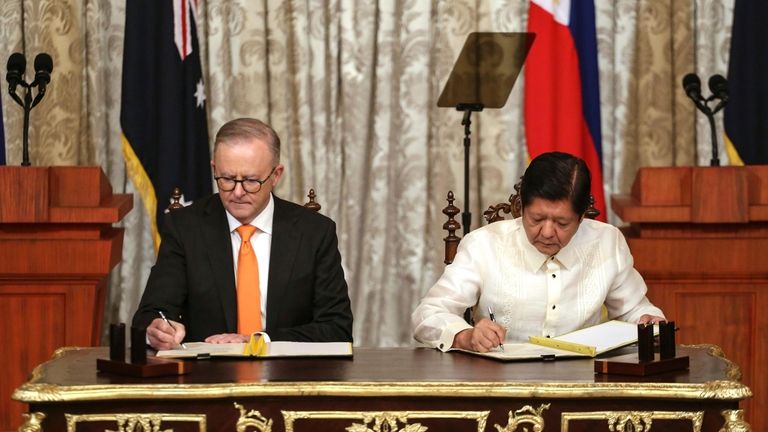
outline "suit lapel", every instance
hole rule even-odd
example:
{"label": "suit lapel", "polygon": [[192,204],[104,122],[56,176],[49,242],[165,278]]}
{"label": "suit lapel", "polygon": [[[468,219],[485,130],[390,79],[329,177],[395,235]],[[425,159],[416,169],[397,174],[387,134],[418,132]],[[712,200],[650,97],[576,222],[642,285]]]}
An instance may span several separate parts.
{"label": "suit lapel", "polygon": [[271,328],[271,323],[278,323],[281,310],[285,303],[284,297],[290,277],[301,236],[295,228],[299,214],[284,201],[274,196],[275,204],[275,210],[273,222],[273,231],[271,244],[267,304],[267,328]]}
{"label": "suit lapel", "polygon": [[228,331],[233,333],[237,331],[236,315],[237,305],[231,240],[225,211],[218,195],[214,195],[206,207],[203,218],[202,229],[203,242],[206,248],[213,275],[213,279],[221,301]]}

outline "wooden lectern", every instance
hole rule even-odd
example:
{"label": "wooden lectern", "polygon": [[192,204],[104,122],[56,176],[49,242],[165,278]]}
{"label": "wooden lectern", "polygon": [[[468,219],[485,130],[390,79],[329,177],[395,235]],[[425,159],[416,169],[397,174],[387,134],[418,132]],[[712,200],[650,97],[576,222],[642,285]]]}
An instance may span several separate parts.
{"label": "wooden lectern", "polygon": [[635,266],[645,279],[648,286],[648,297],[665,312],[667,317],[676,321],[679,327],[678,340],[684,344],[710,343],[719,345],[731,360],[742,367],[745,382],[754,392],[754,398],[744,404],[753,430],[768,430],[768,413],[759,408],[768,406],[768,382],[762,365],[768,364],[768,290],[768,166],[747,166],[743,167],[684,167],[640,168],[630,195],[616,195],[612,197],[612,207],[618,216],[631,225],[623,230],[635,260]]}
{"label": "wooden lectern", "polygon": [[132,194],[113,194],[108,180],[100,167],[19,167],[1,166],[0,171],[0,318],[0,340],[3,345],[3,379],[0,390],[0,430],[14,430],[21,422],[25,406],[10,399],[13,390],[28,379],[28,375],[36,365],[50,357],[54,350],[62,346],[94,346],[99,344],[108,273],[121,260],[123,229],[111,226],[123,218],[133,206]]}

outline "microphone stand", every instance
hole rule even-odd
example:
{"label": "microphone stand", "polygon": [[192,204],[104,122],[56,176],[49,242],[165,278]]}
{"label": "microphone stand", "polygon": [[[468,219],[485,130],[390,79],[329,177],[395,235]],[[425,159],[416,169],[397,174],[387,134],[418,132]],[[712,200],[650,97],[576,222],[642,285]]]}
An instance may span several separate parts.
{"label": "microphone stand", "polygon": [[[701,96],[698,83],[691,87],[696,90],[691,91],[687,88],[685,89],[688,97],[693,101],[696,108],[700,111],[707,117],[710,127],[712,151],[712,157],[710,162],[710,166],[720,166],[717,142],[717,135],[714,115],[722,109],[728,102],[727,94],[712,94],[706,99]],[[717,99],[721,100],[713,109],[709,107],[709,103]],[[698,77],[695,78],[698,82]]]}
{"label": "microphone stand", "polygon": [[710,96],[709,98],[705,99],[700,96],[691,95],[687,95],[692,99],[696,108],[700,111],[707,117],[710,127],[711,137],[712,157],[710,162],[710,166],[720,166],[717,147],[717,136],[714,115],[722,106],[718,106],[715,110],[710,109],[707,103],[714,99],[714,96]]}
{"label": "microphone stand", "polygon": [[475,103],[461,103],[456,106],[457,111],[463,111],[464,115],[461,123],[464,127],[464,138],[463,142],[464,148],[464,202],[462,215],[463,235],[469,234],[471,222],[470,199],[469,177],[470,165],[470,148],[471,142],[470,138],[471,132],[471,112],[481,112],[484,108],[483,104]]}
{"label": "microphone stand", "polygon": [[24,82],[25,92],[23,110],[24,110],[23,127],[22,156],[22,166],[30,166],[28,142],[29,138],[29,126],[30,112],[33,106],[30,86],[25,83]]}
{"label": "microphone stand", "polygon": [[712,157],[710,162],[710,166],[720,166],[718,154],[717,143],[717,136],[715,123],[714,116],[714,112],[707,107],[707,112],[705,112],[709,122],[711,134],[712,146]]}
{"label": "microphone stand", "polygon": [[24,98],[23,100],[16,94],[15,89],[9,89],[9,94],[16,103],[22,107],[24,112],[23,121],[22,159],[21,166],[30,166],[28,145],[29,137],[29,122],[31,109],[40,101],[37,97],[35,102],[33,102],[31,91],[32,85],[28,84],[22,79],[19,83],[25,90]]}
{"label": "microphone stand", "polygon": [[710,166],[720,166],[717,142],[717,135],[714,115],[724,107],[726,103],[726,99],[721,99],[721,102],[712,109],[707,104],[717,98],[715,95],[712,95],[705,99],[694,100],[695,105],[707,118],[709,123],[711,136],[712,158],[711,156]]}
{"label": "microphone stand", "polygon": [[37,79],[30,84],[25,82],[22,78],[18,84],[24,88],[25,92],[23,101],[16,93],[15,88],[9,88],[9,94],[14,101],[23,108],[24,113],[23,122],[22,158],[21,166],[30,166],[31,164],[29,158],[29,128],[30,112],[42,99],[45,94],[45,89],[42,87],[38,89],[38,93],[33,100],[32,95],[32,88],[39,86]]}

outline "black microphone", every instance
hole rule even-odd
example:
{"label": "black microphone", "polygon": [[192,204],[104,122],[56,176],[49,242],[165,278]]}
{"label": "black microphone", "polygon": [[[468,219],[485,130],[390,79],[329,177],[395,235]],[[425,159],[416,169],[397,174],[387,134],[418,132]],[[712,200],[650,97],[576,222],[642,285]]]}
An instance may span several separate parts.
{"label": "black microphone", "polygon": [[9,58],[7,64],[7,70],[6,79],[9,84],[9,92],[15,96],[16,88],[19,84],[24,82],[23,77],[26,67],[26,60],[23,54],[19,53],[13,53]]}
{"label": "black microphone", "polygon": [[723,101],[727,101],[728,97],[728,85],[727,81],[721,74],[716,74],[711,76],[708,82],[709,88],[713,95],[719,99]]}
{"label": "black microphone", "polygon": [[36,73],[34,82],[30,85],[34,87],[37,85],[38,89],[38,93],[33,102],[32,106],[36,105],[45,95],[47,85],[51,79],[51,74],[53,67],[52,57],[46,53],[40,53],[35,57],[34,66]]}
{"label": "black microphone", "polygon": [[699,77],[694,73],[688,73],[683,78],[682,83],[684,90],[688,97],[697,102],[697,103],[703,99],[701,95],[701,82]]}
{"label": "black microphone", "polygon": [[713,108],[712,112],[715,113],[722,109],[727,103],[729,95],[728,86],[727,80],[721,75],[717,74],[711,76],[708,82],[709,88],[712,94],[712,97],[720,100],[720,102]]}
{"label": "black microphone", "polygon": [[46,53],[41,53],[36,56],[34,63],[34,67],[36,72],[35,81],[41,88],[41,91],[50,81],[50,75],[53,68],[53,64],[51,56]]}

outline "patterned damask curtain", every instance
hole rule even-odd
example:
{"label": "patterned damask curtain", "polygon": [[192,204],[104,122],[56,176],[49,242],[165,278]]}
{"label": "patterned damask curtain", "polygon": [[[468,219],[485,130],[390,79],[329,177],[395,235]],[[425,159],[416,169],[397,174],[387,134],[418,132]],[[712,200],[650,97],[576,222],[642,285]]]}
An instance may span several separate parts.
{"label": "patterned damask curtain", "polygon": [[[199,29],[211,135],[227,120],[242,116],[258,117],[272,124],[284,141],[283,161],[288,169],[277,194],[302,203],[310,186],[316,189],[325,214],[337,221],[343,260],[353,302],[355,340],[358,345],[394,346],[411,344],[410,315],[417,301],[442,272],[443,209],[448,189],[463,197],[463,131],[460,112],[436,108],[436,101],[467,34],[473,31],[525,31],[528,5],[525,0],[381,1],[201,0]],[[710,143],[705,120],[696,114],[680,89],[680,77],[694,69],[704,76],[726,72],[733,0],[620,0],[596,2],[599,52],[606,194],[627,192],[638,166],[708,164]],[[13,52],[24,52],[30,62],[39,51],[49,52],[54,58],[54,70],[46,99],[32,112],[30,150],[33,165],[101,165],[117,192],[134,192],[125,177],[119,138],[119,119],[124,3],[93,0],[4,0],[0,2],[0,58],[5,59]],[[483,208],[507,198],[526,164],[520,79],[504,109],[485,111],[473,116],[471,158],[473,227],[479,226]],[[147,222],[137,201],[124,223],[126,233],[122,264],[112,273],[105,322],[130,321],[154,258]],[[9,165],[21,161],[21,110],[2,92]]]}

